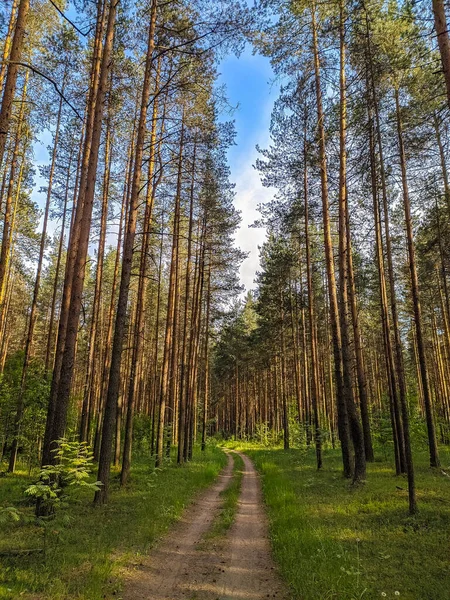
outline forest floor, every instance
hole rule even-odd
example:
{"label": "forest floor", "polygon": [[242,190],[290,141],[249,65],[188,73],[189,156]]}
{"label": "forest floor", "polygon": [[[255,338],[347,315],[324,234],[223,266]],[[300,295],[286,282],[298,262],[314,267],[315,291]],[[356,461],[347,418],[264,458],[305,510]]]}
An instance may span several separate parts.
{"label": "forest floor", "polygon": [[343,478],[339,450],[324,449],[324,468],[317,472],[313,447],[284,451],[280,448],[229,442],[227,450],[236,449],[228,459],[220,447],[209,446],[204,454],[197,449],[193,461],[180,467],[173,462],[157,470],[151,469],[146,458],[134,462],[130,484],[121,489],[115,476],[110,504],[100,509],[92,507],[90,494],[74,502],[47,526],[37,525],[32,516],[32,507],[24,503],[23,489],[34,479],[24,473],[0,478],[0,507],[15,506],[21,514],[21,521],[0,523],[0,600],[202,600],[292,598],[296,600],[375,600],[381,598],[405,600],[450,600],[450,450],[441,447],[442,469],[430,469],[426,451],[417,451],[414,456],[419,514],[408,516],[406,479],[395,476],[389,453],[377,448],[376,461],[368,466],[367,482],[356,487]]}
{"label": "forest floor", "polygon": [[404,477],[395,475],[392,460],[377,449],[375,462],[368,465],[367,481],[362,485],[353,485],[343,478],[340,450],[325,449],[323,453],[324,465],[320,472],[316,470],[314,448],[293,449],[267,448],[250,444],[228,443],[229,447],[244,450],[253,461],[261,476],[264,501],[267,507],[274,558],[295,600],[375,600],[384,598],[394,600],[450,600],[450,457],[449,447],[440,448],[442,469],[430,469],[426,451],[416,451],[414,456],[418,507],[418,513],[412,517],[408,513],[407,483]]}
{"label": "forest floor", "polygon": [[[278,576],[272,559],[268,536],[268,524],[263,506],[259,478],[251,461],[247,456],[240,454],[243,463],[240,492],[231,506],[235,516],[227,521],[229,528],[221,526],[224,503],[223,497],[233,484],[233,460],[228,456],[228,465],[215,484],[186,512],[181,521],[155,550],[147,558],[135,563],[134,570],[128,569],[124,574],[126,581],[122,597],[126,600],[245,600],[260,600],[264,598],[286,599],[287,591]],[[236,478],[239,467],[234,469]],[[207,535],[212,529],[213,535]]]}
{"label": "forest floor", "polygon": [[134,461],[130,480],[126,487],[119,488],[117,470],[113,474],[110,503],[100,509],[92,506],[92,492],[84,493],[57,514],[55,520],[38,525],[33,517],[33,508],[22,492],[36,479],[36,474],[18,470],[15,475],[0,478],[0,507],[15,507],[19,511],[20,521],[0,520],[0,600],[112,600],[121,598],[121,571],[139,556],[147,556],[150,550],[178,520],[202,491],[212,485],[227,461],[224,451],[209,444],[205,452],[195,449],[194,460],[179,467],[174,460],[160,469],[153,469],[148,458],[143,455]]}

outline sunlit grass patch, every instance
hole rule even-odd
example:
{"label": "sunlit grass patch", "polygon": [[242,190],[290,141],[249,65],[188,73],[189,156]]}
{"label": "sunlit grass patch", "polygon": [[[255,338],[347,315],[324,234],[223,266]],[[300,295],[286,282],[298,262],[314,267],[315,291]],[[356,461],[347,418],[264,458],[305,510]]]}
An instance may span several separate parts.
{"label": "sunlit grass patch", "polygon": [[[403,598],[409,600],[450,600],[450,481],[437,470],[429,470],[426,453],[416,456],[419,512],[414,518],[408,515],[406,479],[394,476],[390,463],[377,462],[368,466],[367,482],[360,486],[353,486],[341,477],[340,452],[328,450],[324,452],[324,468],[322,472],[315,471],[314,451],[294,450],[286,452],[280,449],[264,450],[247,445],[246,451],[253,460],[262,476],[264,496],[268,509],[273,549],[282,573],[290,585],[295,598],[302,600],[343,600],[387,598]],[[449,455],[443,451],[443,463]]]}

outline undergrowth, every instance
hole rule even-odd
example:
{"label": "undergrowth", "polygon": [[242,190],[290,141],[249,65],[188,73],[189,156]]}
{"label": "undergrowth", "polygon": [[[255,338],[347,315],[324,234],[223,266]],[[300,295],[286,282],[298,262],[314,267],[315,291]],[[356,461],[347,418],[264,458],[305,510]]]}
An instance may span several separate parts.
{"label": "undergrowth", "polygon": [[92,494],[85,494],[67,510],[64,519],[56,517],[49,528],[45,528],[47,551],[42,553],[44,529],[38,525],[33,517],[33,508],[24,496],[23,491],[33,480],[23,472],[0,479],[0,507],[15,506],[20,512],[20,521],[9,519],[0,524],[0,599],[5,600],[16,600],[20,598],[55,600],[74,598],[81,600],[99,600],[112,597],[120,597],[120,569],[129,562],[132,556],[146,553],[155,542],[179,517],[198,491],[210,485],[226,462],[226,457],[220,449],[208,445],[205,452],[195,452],[193,461],[181,466],[169,462],[163,469],[154,470],[149,466],[150,460],[137,460],[133,466],[129,486],[119,488],[117,472],[114,477],[110,502],[105,507],[97,508],[92,507]]}

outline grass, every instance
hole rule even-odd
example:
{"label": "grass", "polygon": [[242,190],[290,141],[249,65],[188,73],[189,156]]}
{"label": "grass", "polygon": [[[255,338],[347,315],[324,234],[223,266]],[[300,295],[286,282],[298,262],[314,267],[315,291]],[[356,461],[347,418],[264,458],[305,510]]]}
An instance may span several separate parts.
{"label": "grass", "polygon": [[1,554],[6,552],[43,547],[43,528],[36,525],[32,515],[33,508],[23,505],[23,490],[31,480],[23,473],[0,479],[0,507],[16,505],[26,517],[27,521],[0,525],[0,596],[1,600],[32,599],[61,600],[69,598],[91,600],[120,597],[120,570],[134,556],[147,552],[155,542],[179,517],[198,491],[210,485],[226,462],[226,457],[220,449],[208,446],[204,453],[197,452],[192,462],[182,466],[171,464],[161,470],[153,471],[145,461],[138,461],[133,467],[130,483],[124,488],[119,488],[115,477],[110,504],[101,508],[93,508],[90,496],[83,497],[78,504],[72,504],[65,513],[72,518],[70,522],[61,514],[47,528],[47,556],[35,553],[19,556]]}
{"label": "grass", "polygon": [[227,532],[233,523],[235,518],[238,501],[240,494],[244,464],[242,458],[237,454],[233,453],[233,476],[231,482],[220,494],[223,500],[223,507],[206,535],[207,540],[214,538],[223,537]]}
{"label": "grass", "polygon": [[[324,450],[324,470],[318,473],[315,467],[314,451],[270,449],[240,445],[254,461],[262,477],[264,496],[270,520],[272,547],[281,572],[297,600],[371,600],[382,598],[413,600],[450,600],[450,479],[437,470],[429,470],[426,454],[416,455],[416,473],[419,514],[411,517],[407,514],[406,480],[394,476],[391,464],[383,460],[369,465],[367,483],[354,487],[342,478],[339,451]],[[87,496],[66,512],[73,518],[68,525],[60,515],[48,528],[48,550],[46,555],[1,556],[6,550],[39,548],[43,547],[43,531],[32,519],[32,508],[23,504],[23,490],[31,480],[23,473],[0,479],[0,507],[15,505],[30,519],[26,522],[0,525],[0,599],[57,600],[67,599],[92,600],[120,597],[120,572],[132,557],[146,552],[182,513],[183,509],[200,489],[210,485],[227,460],[219,448],[208,447],[205,454],[197,453],[194,461],[181,467],[171,464],[161,471],[152,472],[146,463],[138,462],[134,467],[130,485],[121,490],[115,482],[110,505],[94,510]],[[242,477],[242,460],[234,454],[233,480],[223,493],[224,505],[210,535],[223,536],[234,521]],[[441,456],[444,469],[450,465],[450,451],[442,449]]]}
{"label": "grass", "polygon": [[[426,454],[416,456],[416,476],[419,513],[413,517],[408,515],[406,479],[395,477],[390,463],[376,462],[368,466],[367,483],[354,487],[342,478],[340,452],[329,450],[324,452],[324,470],[316,471],[314,451],[273,449],[269,450],[241,446],[253,460],[262,477],[264,498],[268,508],[274,554],[282,574],[292,589],[294,598],[304,600],[370,600],[382,598],[413,600],[450,600],[450,480],[438,470],[430,470]],[[441,458],[445,468],[450,465],[450,451],[442,449]]]}

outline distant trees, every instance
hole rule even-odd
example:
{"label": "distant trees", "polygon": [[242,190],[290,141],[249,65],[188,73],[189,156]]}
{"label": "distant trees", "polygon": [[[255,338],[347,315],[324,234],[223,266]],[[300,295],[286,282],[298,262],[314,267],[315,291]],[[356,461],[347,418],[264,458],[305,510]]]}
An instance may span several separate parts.
{"label": "distant trees", "polygon": [[[284,78],[272,115],[270,148],[262,150],[257,165],[265,185],[276,188],[275,200],[261,207],[262,220],[268,228],[268,239],[261,252],[261,272],[258,276],[254,312],[256,324],[251,333],[235,329],[239,342],[229,340],[230,328],[225,324],[215,360],[218,430],[236,431],[232,416],[220,409],[223,400],[233,407],[235,389],[221,383],[227,343],[241,349],[233,360],[246,363],[247,380],[229,373],[245,391],[249,407],[257,407],[248,425],[240,427],[241,435],[254,436],[266,428],[282,431],[285,397],[290,429],[309,445],[313,440],[312,429],[316,429],[317,465],[321,468],[320,444],[340,438],[344,475],[358,481],[365,479],[365,462],[373,459],[373,443],[386,419],[390,420],[396,471],[408,475],[410,513],[416,510],[411,421],[426,432],[431,467],[439,466],[437,439],[448,444],[448,365],[444,366],[448,315],[448,258],[443,241],[448,193],[446,148],[440,133],[447,130],[448,113],[443,100],[445,77],[439,76],[437,46],[441,52],[444,76],[446,31],[444,6],[433,3],[440,44],[426,34],[426,19],[430,18],[430,6],[376,2],[335,2],[262,2],[257,9],[258,27],[252,38],[257,47],[271,59],[275,72]],[[286,265],[277,269],[277,293],[266,294],[266,283],[281,246],[290,259]],[[276,332],[268,332],[266,310],[273,305],[271,318],[282,322],[287,309],[294,317]],[[435,287],[429,277],[434,259],[439,278]],[[248,303],[233,313],[236,324],[248,308]],[[276,303],[281,289],[291,304]],[[278,349],[283,336],[285,351]]]}

